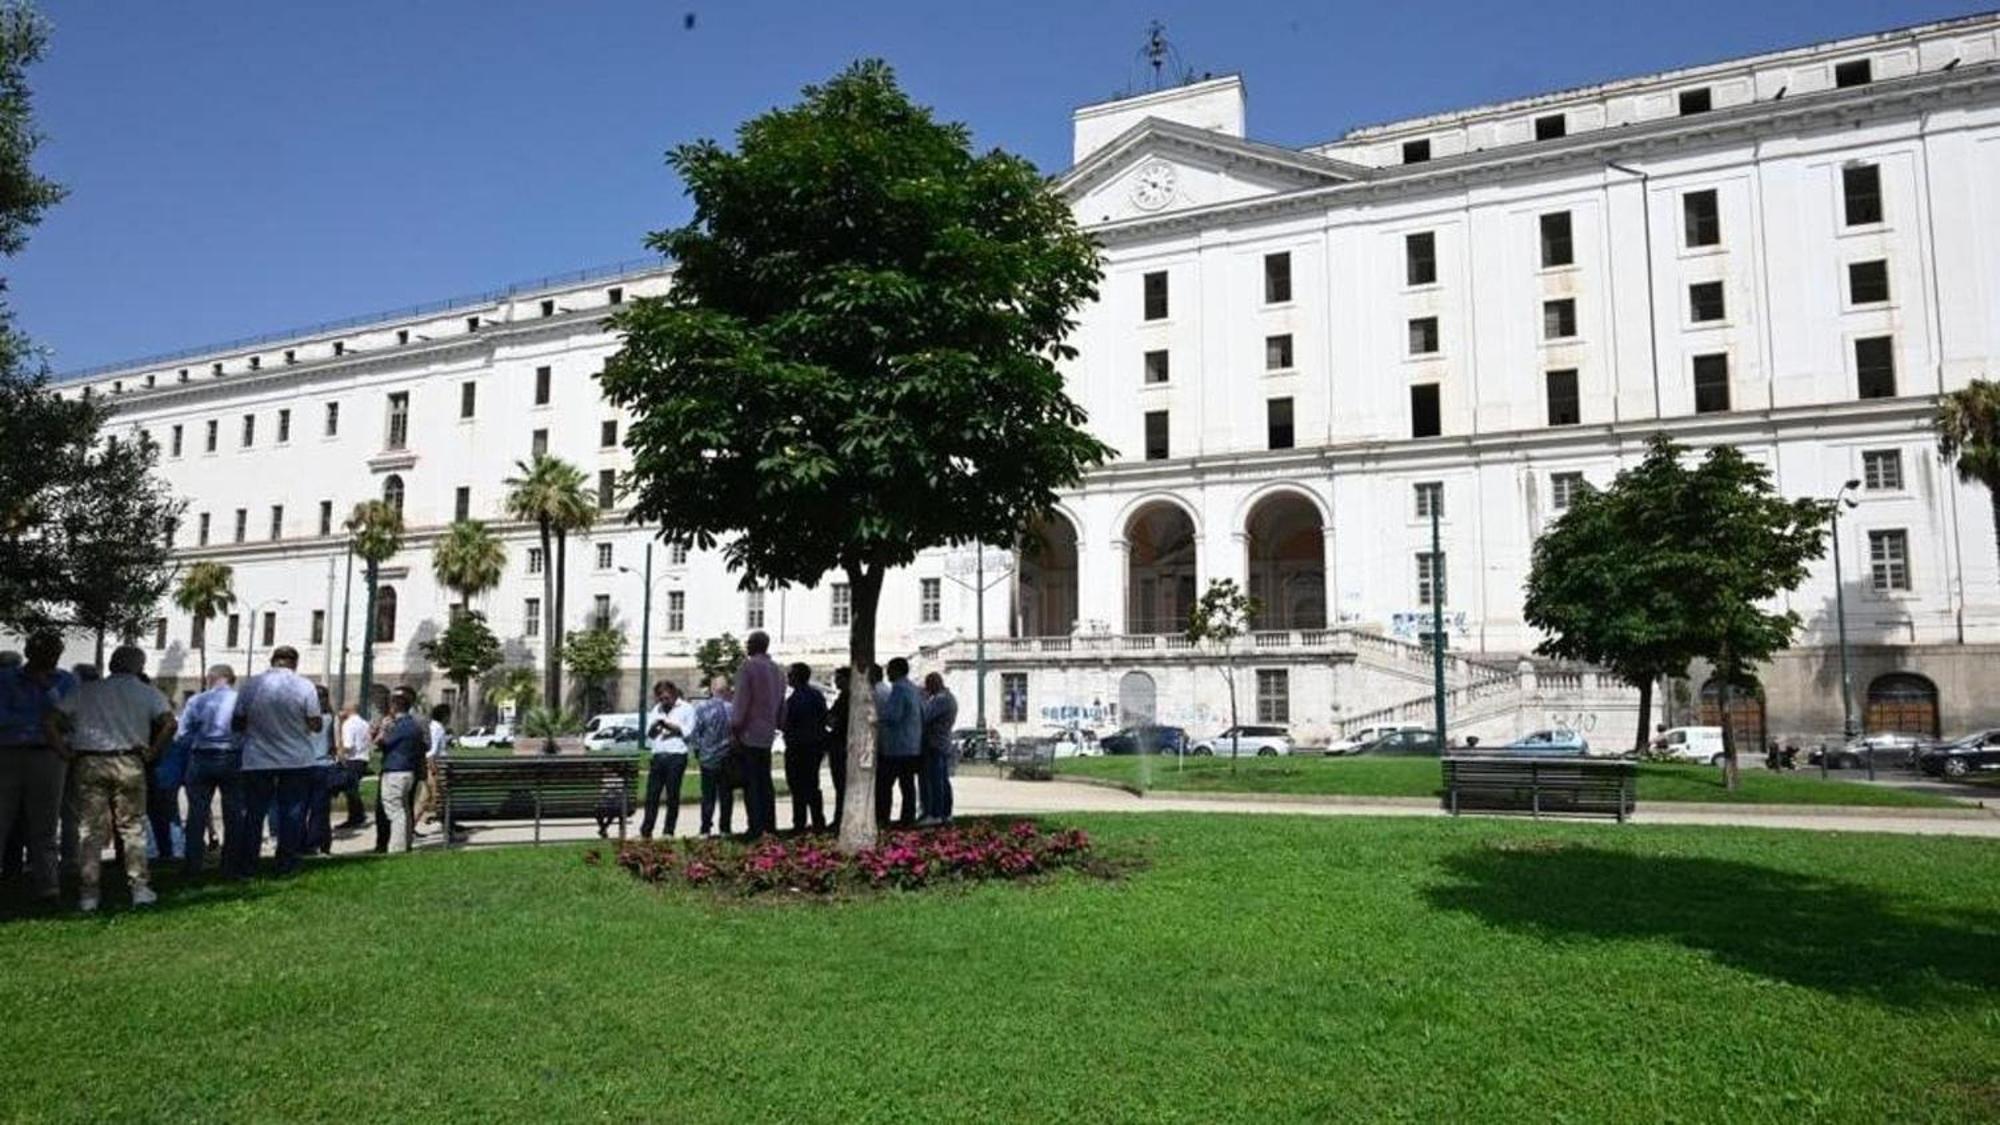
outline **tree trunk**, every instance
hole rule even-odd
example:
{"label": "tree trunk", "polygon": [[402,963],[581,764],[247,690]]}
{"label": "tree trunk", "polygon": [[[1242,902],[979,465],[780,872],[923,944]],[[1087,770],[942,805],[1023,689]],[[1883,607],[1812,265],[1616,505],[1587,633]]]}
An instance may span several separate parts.
{"label": "tree trunk", "polygon": [[847,738],[847,784],[838,844],[849,855],[876,844],[874,785],[877,712],[868,670],[876,658],[875,644],[876,624],[883,573],[879,567],[847,566],[846,571],[851,595],[849,691],[855,695],[849,706]]}
{"label": "tree trunk", "polygon": [[207,616],[202,616],[197,619],[201,622],[201,636],[197,648],[200,665],[198,672],[197,680],[202,686],[200,690],[206,690],[209,665],[206,658],[206,632]]}
{"label": "tree trunk", "polygon": [[1634,683],[1639,692],[1638,717],[1634,751],[1643,752],[1648,748],[1651,721],[1654,680],[1650,677],[1643,677]]}
{"label": "tree trunk", "polygon": [[556,611],[551,527],[545,518],[539,522],[539,528],[543,566],[544,596],[542,608],[543,616],[543,639],[545,650],[542,688],[545,694],[545,705],[554,706],[558,697],[559,684],[556,667],[559,655],[554,643]]}
{"label": "tree trunk", "polygon": [[101,674],[105,674],[107,670],[105,666],[105,629],[100,625],[95,631],[95,662]]}
{"label": "tree trunk", "polygon": [[2000,481],[1989,482],[1989,493],[1994,529],[1996,552],[1996,556],[2000,556]]}
{"label": "tree trunk", "polygon": [[360,672],[361,682],[359,697],[358,714],[365,719],[371,717],[372,701],[373,647],[375,634],[377,593],[379,581],[379,563],[368,559],[365,563],[364,579],[366,594],[364,617],[363,647]]}
{"label": "tree trunk", "polygon": [[1725,669],[1720,676],[1718,690],[1723,744],[1725,788],[1733,792],[1740,786],[1739,764],[1731,710],[1733,692],[1732,675]]}
{"label": "tree trunk", "polygon": [[551,669],[551,675],[554,693],[550,704],[559,715],[565,711],[562,689],[562,653],[566,630],[566,557],[567,531],[559,526],[555,531],[555,617]]}
{"label": "tree trunk", "polygon": [[1235,728],[1239,726],[1236,684],[1233,666],[1233,656],[1226,654],[1225,661],[1230,662],[1225,672],[1229,692],[1231,723],[1231,772],[1235,773],[1240,745],[1240,732]]}

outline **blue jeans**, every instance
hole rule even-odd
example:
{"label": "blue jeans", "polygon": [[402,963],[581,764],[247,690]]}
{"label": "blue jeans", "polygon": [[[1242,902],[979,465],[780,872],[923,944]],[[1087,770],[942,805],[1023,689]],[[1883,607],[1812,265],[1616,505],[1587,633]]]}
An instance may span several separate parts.
{"label": "blue jeans", "polygon": [[344,782],[345,771],[338,763],[326,762],[312,768],[309,775],[310,783],[305,816],[304,845],[305,851],[329,854],[332,841],[332,826],[330,814],[331,798]]}
{"label": "blue jeans", "polygon": [[245,824],[240,752],[233,750],[196,750],[191,752],[185,777],[189,811],[184,831],[184,871],[190,875],[199,875],[203,866],[212,807],[218,791],[222,800],[222,873],[231,877],[247,873],[248,867],[244,853],[254,856],[254,836],[247,833]]}
{"label": "blue jeans", "polygon": [[665,822],[665,834],[670,837],[675,834],[681,801],[681,790],[688,763],[688,754],[655,753],[651,755],[642,821],[639,834],[648,839],[653,833],[662,796],[667,798],[667,812]]}
{"label": "blue jeans", "polygon": [[927,750],[923,752],[920,779],[923,815],[933,820],[948,820],[952,818],[953,798],[950,774],[951,753],[948,749],[943,751]]}
{"label": "blue jeans", "polygon": [[318,767],[247,771],[243,774],[248,823],[253,834],[249,854],[253,865],[260,848],[254,833],[269,814],[276,822],[276,870],[278,874],[289,874],[298,868],[302,860],[306,835],[306,812]]}

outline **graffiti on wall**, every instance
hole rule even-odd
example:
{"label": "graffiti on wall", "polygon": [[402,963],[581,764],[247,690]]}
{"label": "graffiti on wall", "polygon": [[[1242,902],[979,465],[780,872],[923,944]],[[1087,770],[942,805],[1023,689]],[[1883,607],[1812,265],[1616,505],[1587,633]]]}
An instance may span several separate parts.
{"label": "graffiti on wall", "polygon": [[[1117,704],[1093,700],[1089,702],[1060,702],[1043,704],[1036,711],[1043,724],[1067,728],[1110,729],[1122,725]],[[1217,712],[1206,703],[1187,703],[1163,699],[1156,704],[1154,722],[1162,725],[1186,727],[1192,730],[1205,730],[1218,721]]]}
{"label": "graffiti on wall", "polygon": [[[1391,616],[1390,629],[1392,635],[1404,640],[1417,641],[1433,629],[1433,613],[1428,610],[1397,612]],[[1470,634],[1468,617],[1464,611],[1447,611],[1442,614],[1444,627],[1448,636],[1466,637]]]}

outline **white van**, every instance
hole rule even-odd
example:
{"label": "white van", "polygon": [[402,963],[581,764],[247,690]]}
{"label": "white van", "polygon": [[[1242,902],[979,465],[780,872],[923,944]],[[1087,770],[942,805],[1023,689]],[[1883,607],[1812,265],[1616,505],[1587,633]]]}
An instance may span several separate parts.
{"label": "white van", "polygon": [[1721,726],[1694,726],[1671,728],[1655,738],[1653,746],[1656,753],[1662,752],[1672,760],[1721,765],[1724,759],[1723,733]]}
{"label": "white van", "polygon": [[640,726],[641,718],[637,713],[600,713],[591,717],[586,723],[582,733],[587,736],[597,734],[601,729],[618,727],[635,729]]}

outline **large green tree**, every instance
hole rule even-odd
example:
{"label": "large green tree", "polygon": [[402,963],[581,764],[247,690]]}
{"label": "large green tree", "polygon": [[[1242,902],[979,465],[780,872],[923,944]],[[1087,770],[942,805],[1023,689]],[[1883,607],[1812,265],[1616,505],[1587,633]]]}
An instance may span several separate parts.
{"label": "large green tree", "polygon": [[1940,456],[1955,467],[1961,481],[1984,484],[1988,491],[1994,528],[1996,551],[2000,551],[2000,382],[1975,379],[1965,387],[1942,395],[1935,416],[1934,424]]}
{"label": "large green tree", "polygon": [[197,561],[184,570],[172,596],[174,604],[193,618],[193,639],[199,654],[200,665],[196,677],[197,682],[205,681],[209,665],[206,656],[207,623],[236,603],[233,587],[233,571],[227,564],[211,561]]}
{"label": "large green tree", "polygon": [[538,453],[529,461],[517,463],[517,475],[507,479],[506,509],[513,517],[536,524],[541,542],[544,591],[544,689],[547,705],[560,711],[562,706],[561,678],[567,539],[571,532],[587,529],[594,523],[596,511],[585,490],[584,472],[564,460]]}
{"label": "large green tree", "polygon": [[358,503],[345,523],[354,555],[363,560],[366,595],[361,670],[361,688],[358,706],[360,715],[368,716],[373,704],[374,645],[377,641],[377,617],[381,565],[396,554],[401,547],[404,525],[400,508],[384,500],[374,499]]}
{"label": "large green tree", "polygon": [[[874,659],[878,603],[885,573],[940,545],[1009,541],[1111,451],[1083,430],[1084,412],[1066,395],[1059,363],[1075,354],[1064,340],[1101,277],[1098,253],[1065,204],[1027,161],[999,151],[976,154],[964,126],[939,121],[903,93],[886,64],[871,60],[805,90],[801,103],[745,122],[731,151],[708,139],[676,147],[667,158],[694,200],[690,222],[652,235],[648,245],[679,262],[670,294],[631,303],[612,320],[625,343],[599,376],[608,399],[631,410],[631,519],[662,528],[669,542],[721,548],[746,587],[819,583],[832,573],[849,588],[849,658],[857,685]],[[867,809],[872,792],[873,695],[863,690],[850,714],[848,807]],[[841,846],[858,849],[874,840],[872,817],[851,815],[843,821]]]}
{"label": "large green tree", "polygon": [[[1773,491],[1769,470],[1728,445],[1713,447],[1693,465],[1687,449],[1663,434],[1653,436],[1642,462],[1622,472],[1601,494],[1588,494],[1548,532],[1535,548],[1524,618],[1549,634],[1540,651],[1595,662],[1642,687],[1655,675],[1682,674],[1694,659],[1708,660],[1721,684],[1724,715],[1736,687],[1756,684],[1754,669],[1792,641],[1802,621],[1794,611],[1771,609],[1773,601],[1805,580],[1809,564],[1824,554],[1829,507],[1819,499],[1785,499]],[[1727,785],[1737,785],[1737,749],[1730,722],[1723,723]]]}

